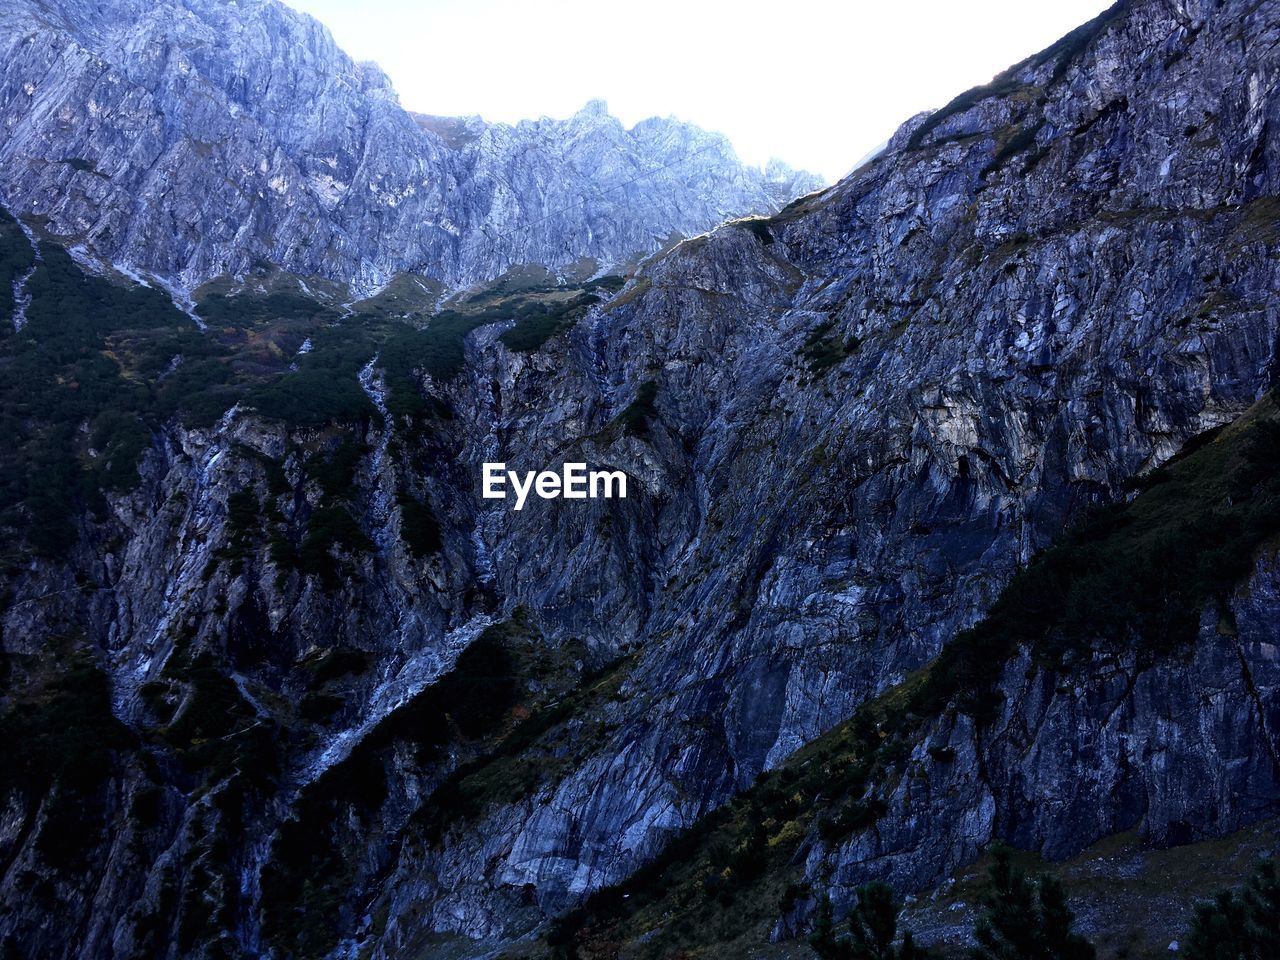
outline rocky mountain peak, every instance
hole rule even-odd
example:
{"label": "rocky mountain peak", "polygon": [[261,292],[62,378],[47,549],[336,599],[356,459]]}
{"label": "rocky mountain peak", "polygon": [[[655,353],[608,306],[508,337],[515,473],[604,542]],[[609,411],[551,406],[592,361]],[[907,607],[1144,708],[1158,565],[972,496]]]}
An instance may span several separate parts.
{"label": "rocky mountain peak", "polygon": [[[602,100],[591,100],[569,121],[542,120],[509,127],[462,118],[418,118],[402,109],[388,79],[376,65],[353,63],[321,24],[273,0],[247,0],[239,5],[193,0],[98,5],[62,0],[18,0],[0,26],[0,120],[8,134],[0,148],[0,196],[15,215],[38,219],[50,235],[86,253],[186,291],[222,274],[243,274],[255,261],[268,261],[298,274],[340,281],[360,295],[378,289],[403,271],[464,287],[524,263],[560,268],[589,258],[603,266],[635,260],[674,234],[699,234],[734,216],[772,211],[817,180],[780,184],[742,166],[730,150],[675,153],[705,136],[692,128],[656,143],[626,133]],[[610,199],[603,208],[585,202],[601,195]]]}
{"label": "rocky mountain peak", "polygon": [[606,100],[599,98],[594,98],[587,101],[581,109],[577,112],[576,116],[587,117],[602,118],[610,116],[608,105]]}

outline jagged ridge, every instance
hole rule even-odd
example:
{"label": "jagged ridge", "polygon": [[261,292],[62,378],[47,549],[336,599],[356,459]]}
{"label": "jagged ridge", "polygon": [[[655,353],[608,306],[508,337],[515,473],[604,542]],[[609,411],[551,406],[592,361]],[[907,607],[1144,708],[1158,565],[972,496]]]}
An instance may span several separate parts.
{"label": "jagged ridge", "polygon": [[296,273],[339,281],[364,296],[407,270],[452,285],[471,285],[524,263],[575,271],[581,276],[649,254],[673,237],[698,234],[734,216],[769,212],[822,184],[813,176],[775,164],[763,171],[740,164],[727,139],[671,119],[650,119],[627,131],[597,100],[566,121],[538,120],[514,126],[417,118],[401,108],[389,82],[376,66],[351,62],[321,25],[273,0],[255,0],[233,6],[200,0],[102,5],[65,0],[23,0],[10,6],[2,30],[0,194],[14,213],[37,220],[51,233],[129,271],[155,275],[184,295],[217,275],[244,273],[262,260]]}

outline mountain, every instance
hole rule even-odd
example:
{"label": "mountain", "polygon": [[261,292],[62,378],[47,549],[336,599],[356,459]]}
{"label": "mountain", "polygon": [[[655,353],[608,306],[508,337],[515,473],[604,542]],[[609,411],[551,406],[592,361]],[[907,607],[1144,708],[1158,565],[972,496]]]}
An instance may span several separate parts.
{"label": "mountain", "polygon": [[[823,900],[844,914],[869,879],[916,897],[906,916],[924,938],[962,955],[973,901],[963,878],[997,839],[1115,894],[1073,901],[1105,956],[1164,956],[1210,882],[1243,877],[1250,854],[1272,849],[1280,806],[1280,567],[1280,415],[1275,402],[1280,203],[1280,2],[1229,0],[1215,7],[1130,0],[937,111],[908,120],[881,152],[832,188],[678,244],[626,277],[505,282],[473,289],[430,316],[407,315],[396,289],[343,309],[309,293],[296,262],[260,263],[198,302],[203,333],[162,294],[88,272],[58,244],[0,221],[0,306],[24,320],[0,338],[4,552],[2,767],[11,772],[1,842],[0,935],[17,956],[555,957],[800,956]],[[574,461],[627,474],[627,499],[530,500],[523,510],[481,496],[481,463],[501,461],[522,472]],[[518,134],[470,120],[420,119],[445,153]]]}
{"label": "mountain", "polygon": [[352,62],[319,23],[272,0],[89,3],[72,0],[14,0],[0,29],[4,66],[0,81],[1,195],[12,212],[35,220],[66,245],[83,245],[99,258],[140,274],[152,274],[184,294],[221,274],[241,274],[261,260],[298,274],[341,281],[363,296],[407,271],[453,285],[468,285],[527,262],[560,269],[592,260],[614,266],[652,252],[674,235],[699,234],[736,215],[767,213],[823,184],[813,176],[778,167],[763,171],[740,164],[727,139],[672,120],[649,120],[628,131],[596,100],[567,121],[544,120],[511,126],[417,118],[401,108],[388,80],[375,65]]}

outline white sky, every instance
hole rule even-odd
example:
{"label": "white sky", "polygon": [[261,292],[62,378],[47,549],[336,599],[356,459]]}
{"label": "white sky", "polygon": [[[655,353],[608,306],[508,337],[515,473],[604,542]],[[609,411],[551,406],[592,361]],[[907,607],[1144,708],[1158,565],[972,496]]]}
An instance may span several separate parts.
{"label": "white sky", "polygon": [[738,0],[649,0],[626,4],[603,0],[285,0],[325,22],[345,50],[357,59],[377,61],[390,76],[406,109],[435,114],[478,114],[493,122],[572,114],[593,96],[607,99],[611,112],[629,126],[651,115],[671,115],[729,135],[742,159],[759,164],[773,155],[836,180],[915,112],[944,104],[954,95],[1044,47],[1109,5],[1109,0],[846,0]]}

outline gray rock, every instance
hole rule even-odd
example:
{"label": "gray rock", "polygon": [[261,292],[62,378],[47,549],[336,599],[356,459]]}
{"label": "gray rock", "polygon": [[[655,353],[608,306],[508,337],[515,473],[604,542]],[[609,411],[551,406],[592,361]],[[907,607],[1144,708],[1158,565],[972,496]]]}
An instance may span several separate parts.
{"label": "gray rock", "polygon": [[14,0],[0,28],[0,169],[0,195],[14,213],[37,220],[55,236],[130,271],[154,275],[182,294],[221,274],[241,274],[258,261],[348,284],[357,295],[369,294],[406,270],[458,286],[492,278],[520,263],[591,270],[624,264],[655,250],[671,236],[699,234],[732,217],[772,211],[822,184],[815,177],[775,163],[763,171],[741,164],[726,138],[671,119],[650,119],[627,131],[597,100],[566,121],[542,120],[509,126],[468,119],[415,117],[401,108],[386,76],[373,64],[352,62],[319,23],[273,0],[226,4],[201,0],[101,5],[73,0]]}
{"label": "gray rock", "polygon": [[[209,432],[172,424],[147,461],[139,491],[113,501],[114,520],[63,565],[33,565],[9,586],[17,601],[70,587],[77,573],[96,586],[92,598],[10,606],[3,621],[6,650],[31,650],[72,622],[105,649],[120,717],[135,717],[138,685],[162,667],[176,626],[189,623],[197,648],[227,649],[250,687],[296,695],[298,662],[319,645],[355,645],[377,659],[324,741],[286,756],[287,786],[243,836],[249,878],[299,789],[445,668],[482,625],[525,605],[552,646],[580,642],[596,664],[630,655],[622,690],[579,723],[573,760],[520,800],[496,805],[436,846],[388,840],[431,789],[407,763],[388,771],[388,806],[362,856],[347,904],[377,904],[385,925],[338,916],[346,947],[384,957],[415,955],[426,932],[462,934],[483,954],[634,871],[674,836],[933,656],[986,609],[1013,572],[1091,504],[1124,496],[1123,481],[1168,459],[1192,436],[1237,417],[1275,383],[1280,274],[1275,215],[1280,173],[1280,5],[1233,0],[1220,6],[1140,0],[948,110],[911,120],[882,153],[837,186],[760,225],[728,225],[651,261],[622,293],[534,354],[508,352],[491,325],[468,338],[466,373],[451,383],[423,383],[457,413],[434,434],[398,437],[433,466],[424,476],[407,456],[365,460],[354,493],[372,533],[384,529],[388,470],[425,488],[442,516],[443,554],[414,560],[393,534],[329,595],[310,577],[277,578],[264,546],[240,574],[198,575],[226,537],[226,498],[265,481],[245,447],[280,456],[287,437],[243,409]],[[996,835],[1059,858],[1112,831],[1140,825],[1155,842],[1216,835],[1276,813],[1275,565],[1266,557],[1235,605],[1241,635],[1228,641],[1206,626],[1193,655],[1060,692],[1021,662],[1006,671],[1006,713],[989,737],[960,719],[939,722],[930,737],[956,749],[953,770],[930,769],[924,786],[901,784],[880,834],[811,855],[808,871],[843,890],[872,875],[927,889]],[[322,215],[318,193],[244,205],[210,187],[229,208],[260,216],[245,247],[210,223],[156,270],[192,280],[262,254],[294,268],[373,284],[404,265],[378,243],[366,187]],[[101,215],[127,251],[158,224],[103,203],[134,163],[125,154],[89,153],[81,115],[61,130],[54,111],[6,139],[6,159],[82,150],[110,179],[49,163],[2,174],[33,197],[24,208],[103,241]],[[12,869],[0,885],[5,931],[21,930],[49,956],[94,956],[131,938],[130,898],[156,903],[162,867],[190,842],[179,835],[142,865],[113,860],[109,891],[76,907],[75,924],[54,923],[30,907]],[[624,502],[539,501],[518,514],[479,497],[479,462],[498,459],[525,470],[573,459],[627,470],[636,493]],[[298,155],[339,158],[338,170],[412,206],[394,144],[426,136],[355,66],[327,111],[397,116],[372,158],[306,143]],[[262,89],[257,58],[215,83],[206,123],[268,165],[257,177],[315,175],[281,146],[314,135],[317,127],[263,131],[232,92]],[[137,150],[181,158],[196,149],[184,140],[167,155],[154,103],[103,66],[70,69],[80,103],[120,86],[109,117],[138,123]],[[520,136],[548,136],[545,122],[512,129],[426,120],[433,158]],[[5,65],[93,61],[78,42],[61,48],[46,39],[12,42]],[[288,240],[292,216],[350,232],[325,238],[322,264]],[[627,433],[616,421],[649,381],[657,387],[648,429]],[[249,880],[237,941],[263,950]],[[453,250],[424,215],[412,218],[423,249]],[[625,133],[593,109],[565,125]],[[443,257],[456,280],[491,271]],[[186,74],[151,64],[167,85]],[[200,806],[175,795],[189,823]]]}

